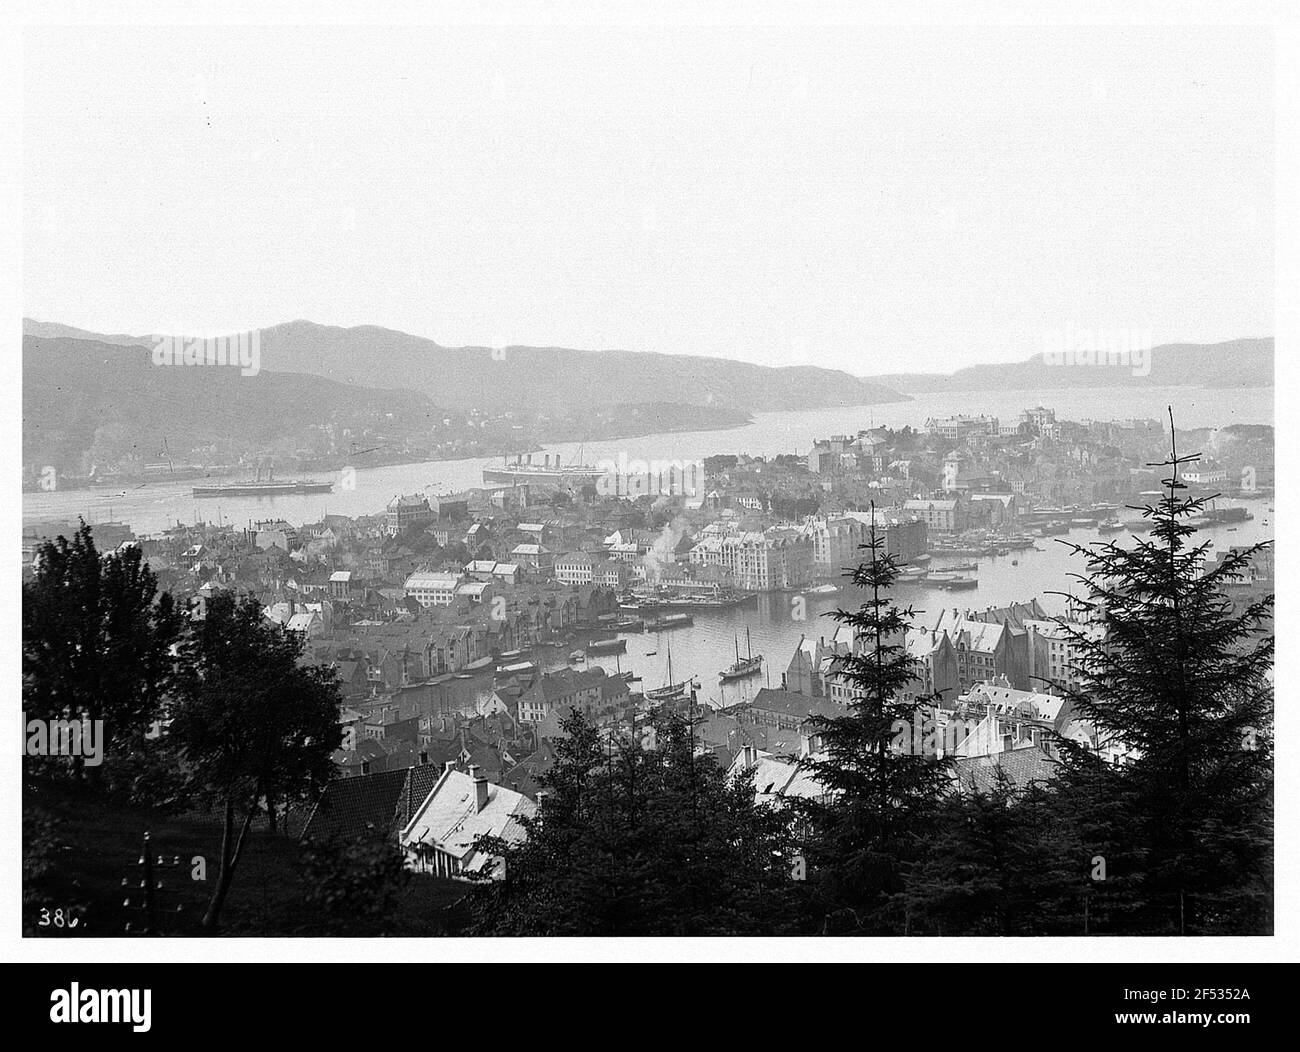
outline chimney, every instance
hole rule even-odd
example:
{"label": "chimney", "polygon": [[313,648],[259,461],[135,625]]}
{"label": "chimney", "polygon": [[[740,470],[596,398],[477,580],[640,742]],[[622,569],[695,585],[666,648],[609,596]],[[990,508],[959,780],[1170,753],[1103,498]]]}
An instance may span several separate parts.
{"label": "chimney", "polygon": [[450,760],[444,762],[443,767],[443,773],[444,775],[448,774],[455,769],[455,762]]}
{"label": "chimney", "polygon": [[488,801],[489,785],[486,777],[477,765],[471,765],[470,774],[473,779],[475,795],[475,809],[476,813],[482,812]]}
{"label": "chimney", "polygon": [[421,750],[419,754],[419,764],[422,766],[429,764],[429,756],[427,750]]}
{"label": "chimney", "polygon": [[747,742],[742,749],[745,767],[753,766],[756,762],[756,751],[752,743]]}

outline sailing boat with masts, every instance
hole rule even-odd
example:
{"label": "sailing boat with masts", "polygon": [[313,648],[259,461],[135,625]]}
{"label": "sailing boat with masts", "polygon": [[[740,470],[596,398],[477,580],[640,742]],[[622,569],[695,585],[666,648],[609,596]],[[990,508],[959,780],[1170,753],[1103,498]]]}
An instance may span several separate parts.
{"label": "sailing boat with masts", "polygon": [[692,680],[677,682],[673,681],[671,646],[671,639],[668,643],[667,671],[668,681],[665,686],[644,692],[647,700],[657,702],[678,700],[683,697],[693,684]]}
{"label": "sailing boat with masts", "polygon": [[738,637],[735,637],[736,657],[735,663],[727,669],[719,673],[719,677],[722,682],[728,682],[757,674],[761,669],[763,660],[762,655],[755,655],[752,650],[752,642],[749,629],[747,626],[747,648],[748,656],[742,659],[739,654]]}

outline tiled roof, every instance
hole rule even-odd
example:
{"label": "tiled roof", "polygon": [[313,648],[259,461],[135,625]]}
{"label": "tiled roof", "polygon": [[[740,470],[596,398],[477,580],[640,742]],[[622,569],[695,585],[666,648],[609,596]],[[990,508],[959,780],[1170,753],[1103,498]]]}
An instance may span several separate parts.
{"label": "tiled roof", "polygon": [[764,687],[760,689],[754,697],[749,707],[753,709],[777,712],[793,717],[804,719],[814,715],[831,717],[845,715],[844,709],[828,698],[810,696],[777,688]]}
{"label": "tiled roof", "polygon": [[361,835],[369,828],[386,831],[393,827],[399,799],[406,782],[407,771],[394,770],[335,780],[330,784],[314,809],[304,830],[304,837],[314,839],[336,836],[349,837]]}
{"label": "tiled roof", "polygon": [[1040,748],[1032,745],[990,755],[957,758],[954,765],[954,780],[965,790],[991,791],[996,783],[996,770],[1001,768],[1016,788],[1023,789],[1033,782],[1047,781],[1054,776],[1057,764]]}
{"label": "tiled roof", "polygon": [[312,812],[303,833],[305,838],[354,837],[363,834],[368,828],[391,833],[403,828],[426,798],[443,772],[437,764],[424,764],[336,780],[330,784]]}

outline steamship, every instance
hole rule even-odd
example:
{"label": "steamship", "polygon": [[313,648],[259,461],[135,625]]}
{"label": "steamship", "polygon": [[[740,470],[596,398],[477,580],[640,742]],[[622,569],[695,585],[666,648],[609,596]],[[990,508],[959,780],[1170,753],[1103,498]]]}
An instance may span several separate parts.
{"label": "steamship", "polygon": [[532,454],[515,454],[513,461],[507,456],[500,465],[484,467],[482,477],[485,483],[514,485],[532,483],[559,486],[576,483],[580,485],[594,482],[603,476],[604,472],[601,468],[576,462],[562,464],[559,455],[543,454],[542,463],[534,463]]}
{"label": "steamship", "polygon": [[248,496],[276,496],[302,494],[332,493],[332,483],[301,479],[275,480],[272,466],[266,465],[266,477],[263,479],[263,465],[259,461],[255,479],[222,485],[195,486],[192,490],[193,498]]}

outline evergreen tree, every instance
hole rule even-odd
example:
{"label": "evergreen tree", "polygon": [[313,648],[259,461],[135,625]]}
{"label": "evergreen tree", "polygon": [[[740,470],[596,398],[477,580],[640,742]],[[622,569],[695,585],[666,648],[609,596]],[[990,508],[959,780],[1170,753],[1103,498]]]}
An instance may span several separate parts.
{"label": "evergreen tree", "polygon": [[478,887],[471,898],[478,935],[674,935],[681,936],[775,934],[793,931],[798,922],[795,882],[790,878],[795,857],[787,816],[756,801],[749,778],[728,779],[712,755],[698,755],[691,721],[667,714],[655,720],[650,748],[636,737],[608,741],[577,712],[562,723],[567,736],[556,743],[556,765],[540,779],[544,792],[536,815],[523,820],[527,838],[519,843],[481,837],[477,849],[499,856],[504,861],[504,879]]}
{"label": "evergreen tree", "polygon": [[854,692],[843,716],[813,717],[812,726],[824,749],[800,763],[826,790],[824,798],[797,801],[805,822],[810,883],[825,912],[823,930],[900,934],[909,930],[903,881],[908,868],[918,856],[937,803],[951,784],[950,762],[933,754],[912,732],[932,712],[937,698],[912,693],[918,677],[917,663],[906,652],[906,634],[913,622],[913,610],[898,608],[887,595],[898,575],[897,567],[876,530],[874,505],[866,558],[851,574],[854,584],[870,593],[857,611],[836,610],[834,617],[854,630],[852,653],[838,659],[837,674]]}
{"label": "evergreen tree", "polygon": [[988,789],[966,786],[946,798],[937,811],[934,836],[928,841],[923,861],[909,874],[907,895],[915,929],[943,936],[1011,936],[1083,934],[1088,909],[1086,875],[1078,861],[1082,853],[1075,840],[1073,823],[1059,813],[1056,795],[1038,782],[1018,788],[1000,766],[994,768],[994,782]]}
{"label": "evergreen tree", "polygon": [[1133,762],[1107,768],[1068,743],[1064,747],[1063,792],[1083,786],[1095,798],[1122,799],[1132,804],[1128,829],[1110,831],[1140,870],[1123,873],[1132,891],[1118,919],[1121,930],[1178,934],[1265,931],[1271,927],[1272,661],[1272,596],[1236,606],[1228,594],[1267,545],[1223,552],[1208,573],[1204,571],[1209,542],[1191,543],[1196,530],[1188,519],[1202,512],[1207,500],[1186,497],[1180,470],[1199,456],[1180,456],[1173,438],[1162,500],[1140,510],[1153,524],[1149,535],[1128,548],[1114,542],[1092,547],[1072,546],[1086,561],[1084,615],[1103,624],[1103,635],[1068,627],[1082,655],[1077,668],[1082,683],[1074,697],[1076,715],[1095,726],[1100,744],[1134,749]]}

